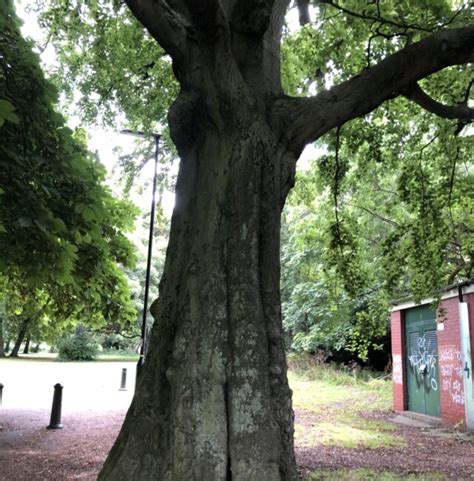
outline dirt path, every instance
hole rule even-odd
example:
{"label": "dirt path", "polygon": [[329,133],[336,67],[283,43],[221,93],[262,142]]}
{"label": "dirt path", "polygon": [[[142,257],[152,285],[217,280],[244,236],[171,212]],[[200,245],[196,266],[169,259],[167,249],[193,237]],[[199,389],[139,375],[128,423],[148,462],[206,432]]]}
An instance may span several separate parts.
{"label": "dirt path", "polygon": [[2,411],[0,419],[0,481],[45,481],[82,480],[95,480],[107,454],[110,449],[123,421],[125,411],[98,412],[89,411],[79,414],[63,416],[64,430],[46,430],[49,419],[49,412],[45,410],[38,411],[9,409]]}
{"label": "dirt path", "polygon": [[[437,472],[443,473],[446,478],[458,481],[467,480],[474,480],[474,436],[463,433],[457,433],[453,430],[445,427],[432,427],[423,429],[408,425],[397,424],[393,433],[403,438],[405,446],[373,449],[367,448],[354,448],[348,449],[335,446],[318,445],[312,448],[305,448],[297,447],[296,451],[298,464],[303,474],[319,469],[348,469],[363,468],[397,473],[401,475]],[[376,419],[391,422],[396,416],[392,411],[368,415],[367,420]],[[296,421],[305,424],[318,421],[312,418],[311,413],[300,413],[296,412]],[[428,481],[430,477],[423,478]]]}
{"label": "dirt path", "polygon": [[[47,410],[2,409],[0,416],[0,481],[40,481],[95,480],[102,464],[118,432],[124,416],[124,411],[90,411],[63,416],[64,430],[46,430],[50,415]],[[369,449],[359,448],[349,449],[319,445],[312,448],[297,447],[297,459],[302,472],[306,473],[319,468],[331,469],[346,468],[367,468],[393,471],[399,473],[419,473],[437,471],[445,473],[447,479],[474,479],[474,438],[460,436],[445,430],[423,430],[409,426],[399,425],[397,431],[406,441],[406,447],[383,449]],[[316,422],[317,418],[306,412],[296,412],[297,422],[306,424]],[[382,420],[393,417],[393,413],[378,414]]]}

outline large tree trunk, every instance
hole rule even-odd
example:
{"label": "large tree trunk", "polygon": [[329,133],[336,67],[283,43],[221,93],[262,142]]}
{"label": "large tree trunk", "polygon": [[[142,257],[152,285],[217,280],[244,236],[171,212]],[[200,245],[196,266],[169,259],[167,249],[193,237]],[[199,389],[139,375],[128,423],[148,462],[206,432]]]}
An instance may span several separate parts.
{"label": "large tree trunk", "polygon": [[18,357],[20,348],[23,341],[27,332],[31,319],[27,318],[23,320],[23,321],[20,328],[17,339],[13,348],[10,354],[10,357]]}
{"label": "large tree trunk", "polygon": [[[138,383],[136,394],[120,434],[99,477],[100,480],[221,481],[264,481],[293,480],[297,478],[293,449],[293,414],[287,376],[280,308],[279,283],[279,236],[282,199],[281,165],[287,165],[282,157],[288,155],[278,144],[264,118],[243,113],[239,118],[230,119],[222,131],[210,128],[200,132],[184,150],[178,179],[176,203],[159,300],[152,309],[156,321],[152,330],[150,350]],[[180,124],[174,128],[175,141],[184,130]]]}

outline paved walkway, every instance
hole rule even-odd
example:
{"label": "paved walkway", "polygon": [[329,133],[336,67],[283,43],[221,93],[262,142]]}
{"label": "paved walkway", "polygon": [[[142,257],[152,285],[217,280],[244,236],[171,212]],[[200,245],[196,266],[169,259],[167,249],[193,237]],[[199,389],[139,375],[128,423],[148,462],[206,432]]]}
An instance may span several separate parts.
{"label": "paved walkway", "polygon": [[[97,411],[126,410],[130,404],[133,395],[135,382],[135,362],[129,362],[72,362],[68,363],[60,362],[33,361],[0,359],[0,383],[4,384],[3,393],[3,408],[26,409],[32,410],[51,409],[54,386],[57,382],[63,385],[63,414],[92,410]],[[127,391],[119,391],[123,367],[127,369]]]}

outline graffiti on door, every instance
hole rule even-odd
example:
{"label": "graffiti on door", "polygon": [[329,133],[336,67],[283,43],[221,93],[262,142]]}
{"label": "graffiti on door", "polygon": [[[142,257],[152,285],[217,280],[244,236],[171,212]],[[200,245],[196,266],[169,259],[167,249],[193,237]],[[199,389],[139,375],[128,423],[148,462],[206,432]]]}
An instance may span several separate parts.
{"label": "graffiti on door", "polygon": [[447,392],[449,395],[453,404],[460,405],[464,405],[465,402],[464,397],[463,374],[463,369],[461,352],[456,346],[445,346],[440,353],[440,369],[441,385],[443,392]]}
{"label": "graffiti on door", "polygon": [[417,335],[416,342],[411,343],[408,359],[409,365],[414,375],[418,386],[424,384],[427,389],[431,389],[438,392],[437,367],[438,362],[437,357],[437,351],[436,338],[425,332],[422,336]]}

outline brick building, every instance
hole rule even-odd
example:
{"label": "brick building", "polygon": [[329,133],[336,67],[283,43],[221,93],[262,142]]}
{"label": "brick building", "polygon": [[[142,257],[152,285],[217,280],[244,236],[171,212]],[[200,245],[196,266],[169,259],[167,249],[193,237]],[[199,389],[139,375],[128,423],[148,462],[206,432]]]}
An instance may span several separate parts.
{"label": "brick building", "polygon": [[436,311],[429,298],[416,305],[412,300],[398,301],[392,305],[391,324],[393,371],[393,402],[395,411],[411,411],[441,418],[444,423],[474,431],[474,409],[472,368],[473,360],[471,348],[474,344],[474,281],[468,281],[446,289],[442,294],[440,305]]}

